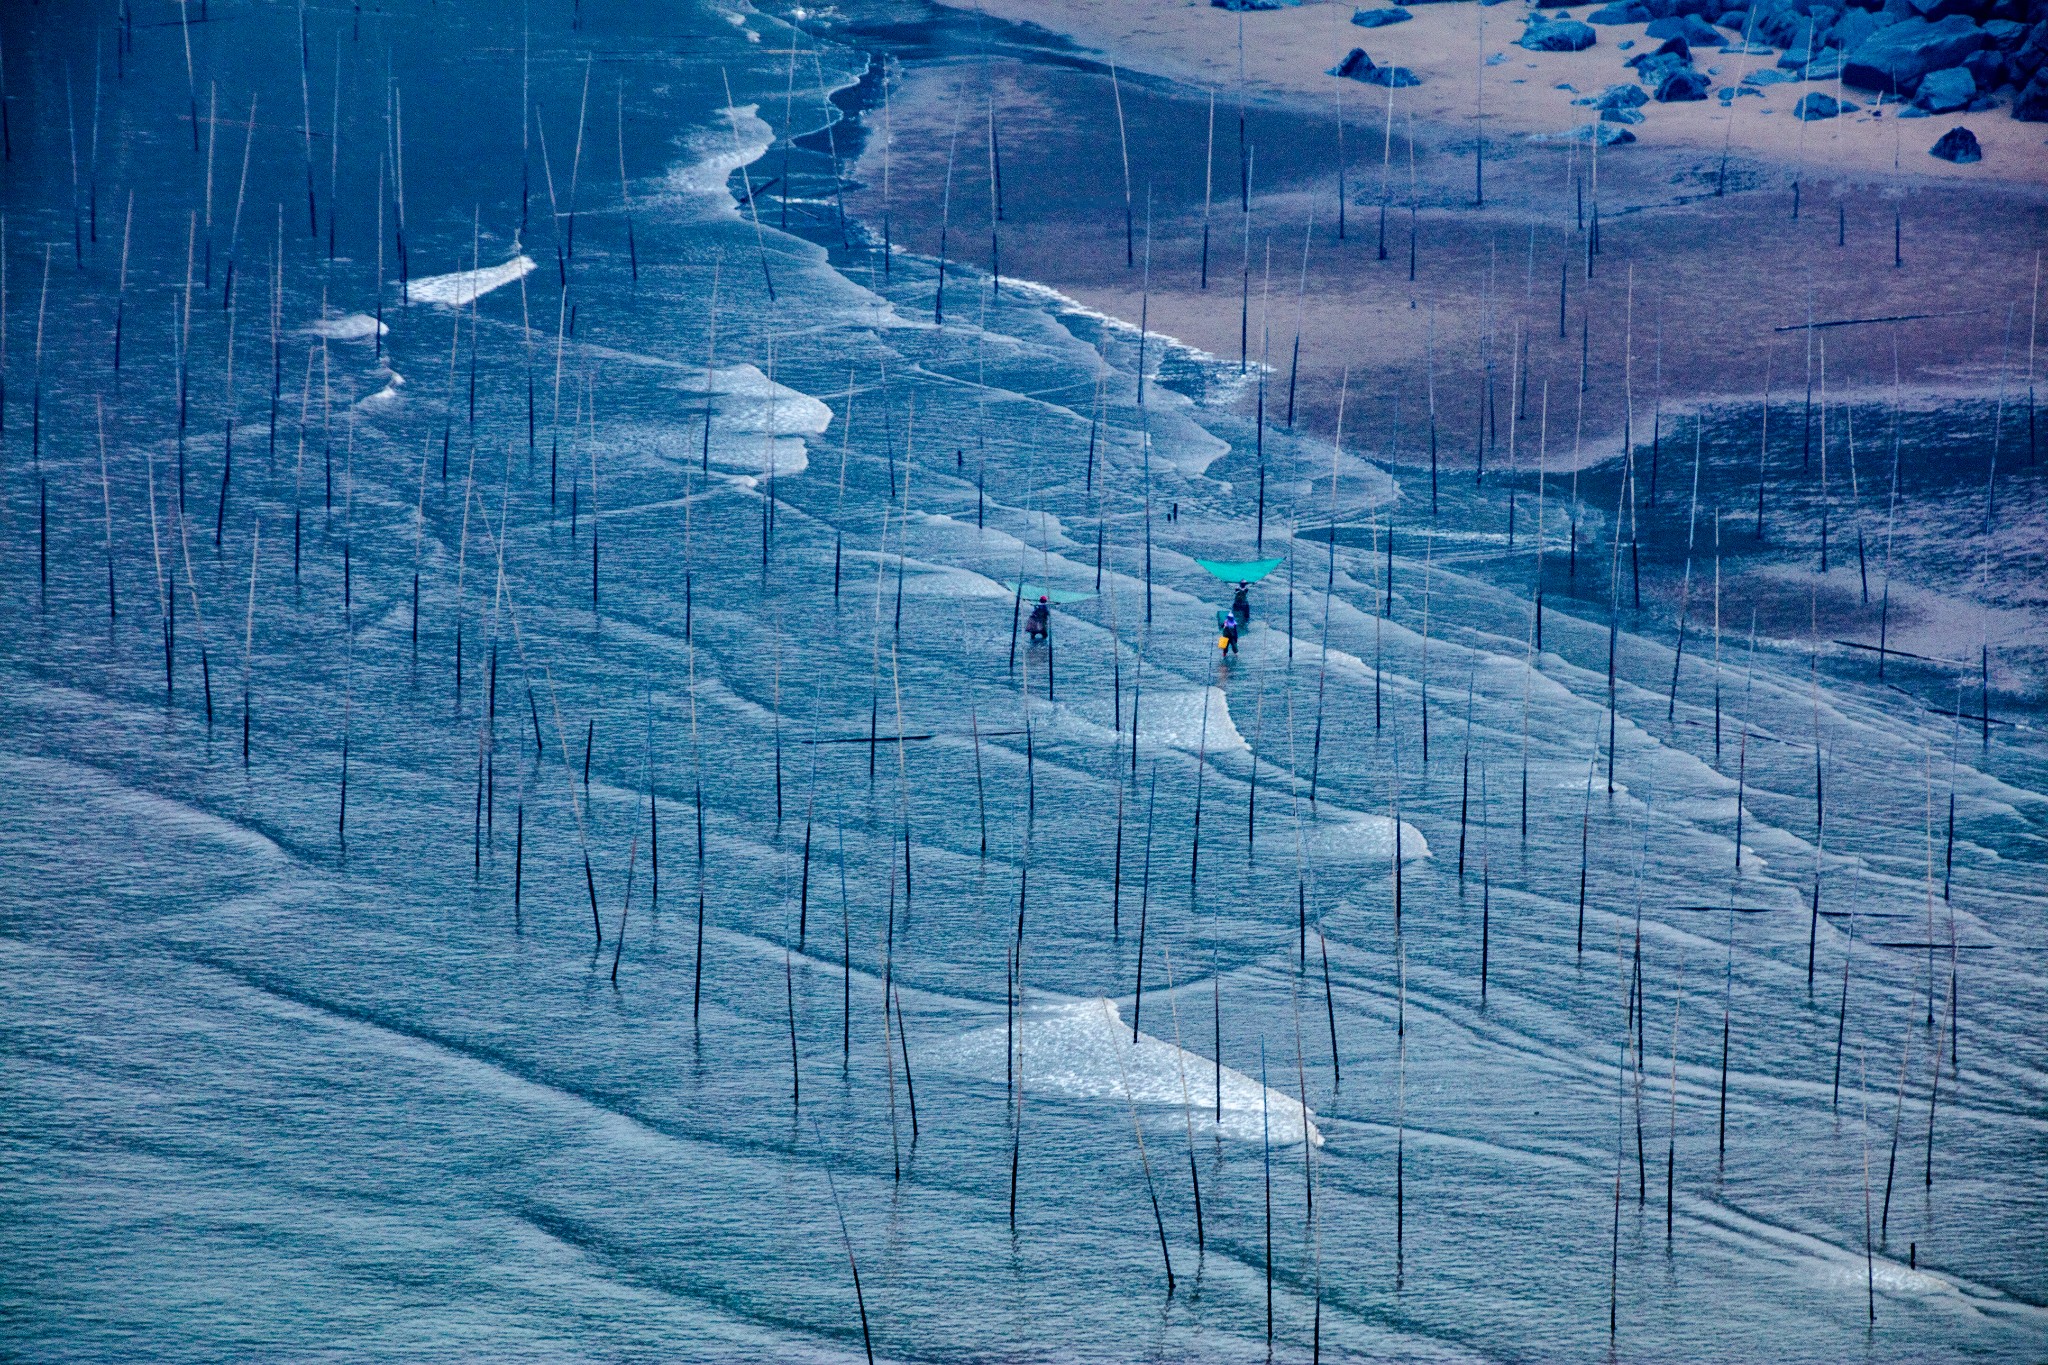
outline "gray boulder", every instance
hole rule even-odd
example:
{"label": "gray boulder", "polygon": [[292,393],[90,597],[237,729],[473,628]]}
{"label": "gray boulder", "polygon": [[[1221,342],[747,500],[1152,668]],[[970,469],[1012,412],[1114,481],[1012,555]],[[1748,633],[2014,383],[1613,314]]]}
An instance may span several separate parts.
{"label": "gray boulder", "polygon": [[2009,56],[2008,61],[2014,84],[2023,85],[2048,63],[2048,22],[2041,22],[2030,29],[2020,47]]}
{"label": "gray boulder", "polygon": [[1594,10],[1586,16],[1586,22],[1603,25],[1649,23],[1652,17],[1648,8],[1634,0],[1616,0]]}
{"label": "gray boulder", "polygon": [[1602,110],[1638,108],[1648,102],[1649,96],[1639,85],[1616,84],[1608,87],[1600,95],[1588,98],[1584,101]]}
{"label": "gray boulder", "polygon": [[1953,15],[1962,15],[1974,18],[1989,9],[1981,0],[1908,0],[1914,11],[1920,16],[1934,22]]}
{"label": "gray boulder", "polygon": [[1659,87],[1667,77],[1677,72],[1691,69],[1690,63],[1672,54],[1651,54],[1629,63],[1638,70],[1638,79],[1646,86],[1652,89]]}
{"label": "gray boulder", "polygon": [[1709,79],[1695,68],[1685,67],[1669,73],[1661,80],[1655,93],[1656,100],[1660,102],[1686,102],[1704,100],[1707,96],[1710,86]]}
{"label": "gray boulder", "polygon": [[2008,19],[1994,19],[1981,24],[1982,28],[1991,46],[2001,53],[2016,52],[2027,39],[2028,31],[2024,24]]}
{"label": "gray boulder", "polygon": [[1721,14],[1714,22],[1716,27],[1738,34],[1743,33],[1748,26],[1748,10],[1732,10]]}
{"label": "gray boulder", "polygon": [[1986,44],[1986,34],[1969,18],[1955,14],[1935,22],[1910,17],[1877,32],[1852,52],[1841,74],[1847,84],[1886,93],[1911,95],[1929,73],[1958,65],[1963,59]]}
{"label": "gray boulder", "polygon": [[1787,0],[1762,0],[1753,12],[1752,36],[1780,48],[1804,48],[1811,34],[1817,33],[1818,25],[1803,9],[1796,8]]}
{"label": "gray boulder", "polygon": [[1802,97],[1795,106],[1793,112],[1796,118],[1802,121],[1822,121],[1858,111],[1860,106],[1849,100],[1838,101],[1831,96],[1818,92],[1810,92]]}
{"label": "gray boulder", "polygon": [[1648,25],[1647,37],[1659,39],[1679,38],[1693,49],[1705,47],[1718,48],[1723,44],[1723,34],[1713,26],[1697,16],[1686,16],[1655,20]]}
{"label": "gray boulder", "polygon": [[2010,73],[2005,58],[1994,49],[1986,48],[1970,55],[1962,64],[1972,77],[1978,90],[1982,92],[1994,90],[2010,81]]}
{"label": "gray boulder", "polygon": [[1971,164],[1982,160],[1982,149],[1976,136],[1966,127],[1958,126],[1945,133],[1930,149],[1930,154],[1938,158],[1958,164]]}
{"label": "gray boulder", "polygon": [[2011,115],[2016,119],[2029,122],[2048,122],[2048,68],[2044,68],[2034,76],[2015,101]]}
{"label": "gray boulder", "polygon": [[1378,28],[1407,21],[1414,17],[1408,9],[1397,6],[1389,6],[1381,8],[1356,10],[1351,21],[1353,25],[1368,28]]}
{"label": "gray boulder", "polygon": [[1887,25],[1888,21],[1866,10],[1850,9],[1835,25],[1827,37],[1828,45],[1846,52],[1851,52]]}
{"label": "gray boulder", "polygon": [[1597,40],[1596,32],[1586,23],[1570,19],[1533,21],[1517,43],[1528,50],[1550,52],[1579,51],[1593,46]]}
{"label": "gray boulder", "polygon": [[1421,84],[1420,79],[1407,68],[1398,66],[1377,66],[1363,49],[1353,48],[1337,66],[1328,70],[1330,75],[1385,87],[1405,88]]}
{"label": "gray boulder", "polygon": [[1913,101],[1917,106],[1935,114],[1946,113],[1966,109],[1977,94],[1975,81],[1968,69],[1958,66],[1928,74],[1920,83]]}

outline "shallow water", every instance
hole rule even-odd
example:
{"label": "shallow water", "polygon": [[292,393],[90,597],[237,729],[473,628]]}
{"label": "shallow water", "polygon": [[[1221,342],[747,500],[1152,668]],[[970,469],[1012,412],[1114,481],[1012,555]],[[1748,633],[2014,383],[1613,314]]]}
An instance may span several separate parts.
{"label": "shallow water", "polygon": [[[1612,471],[1580,487],[1597,587],[1555,577],[1573,511],[1547,501],[1544,642],[1532,649],[1531,552],[1506,549],[1502,483],[1443,497],[1431,532],[1426,470],[1347,450],[1331,549],[1328,446],[1275,432],[1263,533],[1235,369],[1149,338],[1142,410],[1134,331],[1034,290],[949,267],[942,328],[933,262],[843,245],[814,134],[865,58],[751,12],[537,16],[529,38],[495,12],[311,13],[307,109],[340,108],[339,215],[316,146],[308,232],[294,13],[221,5],[192,31],[197,103],[220,87],[209,280],[203,150],[192,153],[180,28],[138,28],[101,113],[97,235],[74,264],[60,61],[11,92],[5,498],[0,1060],[6,1065],[0,1337],[23,1358],[858,1358],[863,1344],[834,1198],[841,1201],[878,1357],[1258,1359],[1271,1272],[1274,1352],[1380,1358],[1594,1357],[1639,1358],[2014,1358],[2048,1343],[2040,987],[2043,772],[2019,534],[1985,536],[1973,597],[1935,454],[1957,448],[1935,421],[1901,425],[1918,628],[1969,665],[1973,602],[2019,615],[1985,742],[1953,717],[1956,673],[1809,649],[1807,621],[1690,644],[1674,702],[1671,493],[1640,535],[1648,592],[1610,627]],[[1250,556],[1260,541],[1293,561],[1260,586],[1242,655],[1216,659],[1210,621],[1225,593],[1192,558]],[[1051,653],[1016,639],[1019,579],[1099,595],[1055,612]],[[376,187],[403,109],[406,278]],[[1805,586],[1809,548],[1789,536],[1745,548],[1744,573]],[[90,44],[10,13],[6,44],[90,63]],[[259,107],[239,237],[230,198],[251,87]],[[109,206],[137,204],[125,295]],[[1722,476],[1735,502],[1748,439],[1730,414]],[[530,40],[534,122],[521,154],[519,56]]]}

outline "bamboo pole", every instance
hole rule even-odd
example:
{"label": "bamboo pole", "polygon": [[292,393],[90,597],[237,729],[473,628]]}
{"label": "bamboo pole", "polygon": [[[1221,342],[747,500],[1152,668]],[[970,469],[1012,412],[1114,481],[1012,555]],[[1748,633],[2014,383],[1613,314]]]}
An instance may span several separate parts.
{"label": "bamboo pole", "polygon": [[[1119,1056],[1120,1080],[1133,1126],[1134,1136],[1154,1217],[1166,1272],[1169,1297],[1175,1291],[1176,1283],[1149,1160],[1143,1143],[1142,1128],[1138,1121],[1128,1075],[1128,1067],[1121,1052]],[[1106,1020],[1114,1033],[1114,1017],[1108,1001],[1101,1001]]]}
{"label": "bamboo pole", "polygon": [[110,482],[108,472],[103,400],[96,394],[95,401],[101,477],[102,475],[104,544],[106,561],[109,621],[117,618],[116,590],[112,542]]}
{"label": "bamboo pole", "polygon": [[[868,1319],[859,1279],[858,1270],[842,1205],[836,1190],[836,1182],[832,1181],[829,1161],[824,1167],[839,1223],[842,1239],[854,1285],[861,1323],[864,1348],[869,1365],[873,1365],[874,1357]],[[813,1116],[813,1127],[821,1149],[824,1144],[821,1130]]]}
{"label": "bamboo pole", "polygon": [[1152,771],[1147,803],[1145,840],[1141,879],[1141,912],[1134,991],[1134,1005],[1131,1029],[1133,1047],[1137,1045],[1142,1005],[1144,956],[1149,905],[1149,885],[1154,812],[1156,808],[1157,759]]}

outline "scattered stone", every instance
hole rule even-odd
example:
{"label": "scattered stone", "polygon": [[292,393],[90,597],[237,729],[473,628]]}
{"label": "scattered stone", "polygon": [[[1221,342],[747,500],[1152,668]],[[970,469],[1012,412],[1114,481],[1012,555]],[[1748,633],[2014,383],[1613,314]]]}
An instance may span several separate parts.
{"label": "scattered stone", "polygon": [[1757,87],[1774,84],[1793,82],[1799,78],[1794,74],[1772,68],[1763,68],[1749,72],[1743,79],[1743,85]]}
{"label": "scattered stone", "polygon": [[1600,118],[1604,123],[1639,124],[1645,121],[1645,116],[1638,110],[1630,108],[1610,108],[1601,111]]}
{"label": "scattered stone", "polygon": [[1635,0],[1616,0],[1594,10],[1586,16],[1586,22],[1605,25],[1649,23],[1652,17],[1648,8]]}
{"label": "scattered stone", "polygon": [[1257,12],[1275,10],[1283,7],[1284,0],[1209,0],[1212,7],[1235,12]]}
{"label": "scattered stone", "polygon": [[1913,99],[1914,104],[1932,114],[1948,113],[1967,108],[1977,93],[1975,81],[1968,69],[1959,66],[1927,74],[1921,81]]}
{"label": "scattered stone", "polygon": [[1356,10],[1351,21],[1353,25],[1366,28],[1377,28],[1408,21],[1413,17],[1410,10],[1398,6],[1389,6],[1381,8]]}
{"label": "scattered stone", "polygon": [[1932,23],[1918,17],[1906,18],[1877,32],[1852,52],[1841,73],[1845,83],[1867,89],[1908,96],[1916,92],[1921,81],[1933,72],[1957,66],[1968,55],[1986,45],[1987,35],[1968,17],[1957,14]]}
{"label": "scattered stone", "polygon": [[1570,19],[1556,20],[1533,21],[1517,43],[1527,50],[1549,52],[1581,51],[1594,45],[1598,37],[1590,26],[1582,22]]}
{"label": "scattered stone", "polygon": [[1597,138],[1602,147],[1625,145],[1636,142],[1636,136],[1626,128],[1612,123],[1599,122],[1582,125],[1562,132],[1530,134],[1529,141],[1541,144],[1570,143],[1588,144]]}
{"label": "scattered stone", "polygon": [[1655,53],[1643,54],[1632,58],[1625,64],[1637,70],[1639,80],[1646,86],[1657,88],[1671,74],[1692,69],[1688,59],[1677,52],[1659,51]]}
{"label": "scattered stone", "polygon": [[1622,83],[1608,86],[1601,94],[1582,97],[1572,102],[1578,105],[1588,105],[1600,109],[1628,109],[1637,108],[1647,103],[1650,98],[1639,85]]}
{"label": "scattered stone", "polygon": [[1794,116],[1802,121],[1822,121],[1858,111],[1861,107],[1852,101],[1837,101],[1834,97],[1818,92],[1810,92],[1801,98],[1793,110]]}
{"label": "scattered stone", "polygon": [[1978,139],[1968,127],[1957,126],[1941,136],[1930,149],[1930,155],[1957,164],[1971,164],[1982,160],[1982,150]]}
{"label": "scattered stone", "polygon": [[1685,67],[1671,72],[1665,76],[1659,84],[1655,94],[1656,100],[1660,102],[1684,102],[1705,100],[1711,83],[1706,76],[1693,68]]}
{"label": "scattered stone", "polygon": [[1715,26],[1739,34],[1746,29],[1748,22],[1748,10],[1732,10],[1721,15],[1715,22]]}
{"label": "scattered stone", "polygon": [[1403,88],[1421,85],[1420,78],[1407,68],[1398,66],[1381,67],[1374,63],[1362,48],[1353,48],[1340,63],[1329,71],[1330,75],[1385,87]]}

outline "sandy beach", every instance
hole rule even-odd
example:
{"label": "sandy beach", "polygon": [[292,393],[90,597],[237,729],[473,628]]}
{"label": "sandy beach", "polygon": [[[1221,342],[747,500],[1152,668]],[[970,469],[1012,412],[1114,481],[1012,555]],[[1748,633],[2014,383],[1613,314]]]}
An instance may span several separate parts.
{"label": "sandy beach", "polygon": [[[1644,24],[1595,25],[1596,45],[1579,52],[1531,52],[1516,45],[1528,10],[1517,4],[1417,3],[1406,22],[1369,30],[1352,25],[1353,3],[1318,3],[1240,14],[1214,8],[1202,0],[989,0],[970,9],[1057,32],[1087,50],[1178,81],[1213,88],[1234,101],[1240,84],[1239,35],[1243,38],[1242,85],[1249,99],[1314,105],[1334,102],[1336,82],[1326,74],[1352,47],[1364,48],[1377,64],[1406,66],[1423,82],[1396,94],[1396,112],[1443,128],[1447,136],[1471,139],[1560,132],[1585,122],[1589,112],[1571,99],[1635,77],[1623,61],[1657,47]],[[1804,143],[1791,106],[1810,88],[1839,93],[1835,85],[1784,82],[1725,106],[1717,99],[1651,106],[1647,121],[1630,129],[1645,147],[1719,150],[1796,165],[1803,155],[1815,173],[1891,176],[1975,185],[1995,180],[2048,185],[2048,126],[2015,122],[2003,108],[1978,114],[1899,120],[1863,92],[1847,90],[1859,112],[1806,127]],[[1719,88],[1774,62],[1777,54],[1702,51],[1697,62]],[[1936,137],[1961,122],[1976,134],[1985,150],[1983,162],[1959,167],[1926,154]],[[1345,93],[1355,108],[1384,105],[1384,89],[1361,87]]]}

